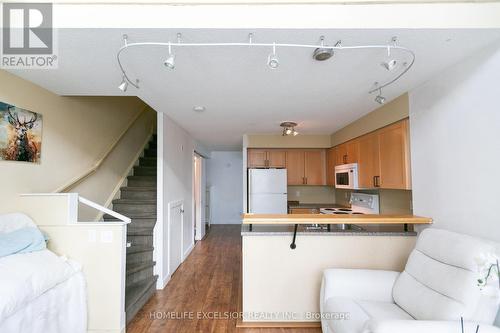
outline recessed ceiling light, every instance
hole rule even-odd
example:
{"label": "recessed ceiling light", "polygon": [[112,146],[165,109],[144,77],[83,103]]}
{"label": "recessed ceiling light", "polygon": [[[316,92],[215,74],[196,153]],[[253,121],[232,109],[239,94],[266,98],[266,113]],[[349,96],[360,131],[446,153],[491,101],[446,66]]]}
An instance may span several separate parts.
{"label": "recessed ceiling light", "polygon": [[193,109],[196,112],[203,112],[207,109],[203,106],[194,106]]}

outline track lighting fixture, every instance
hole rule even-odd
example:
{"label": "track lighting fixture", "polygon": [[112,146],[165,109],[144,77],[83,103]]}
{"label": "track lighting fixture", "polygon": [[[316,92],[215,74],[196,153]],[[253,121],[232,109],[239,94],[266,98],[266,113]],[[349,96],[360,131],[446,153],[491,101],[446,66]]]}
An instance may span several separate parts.
{"label": "track lighting fixture", "polygon": [[279,125],[284,128],[283,129],[282,136],[287,136],[291,135],[295,136],[299,134],[295,129],[295,128],[297,125],[297,123],[288,121],[284,121],[286,122],[283,122]]}
{"label": "track lighting fixture", "polygon": [[375,97],[375,101],[380,104],[381,104],[381,105],[385,103],[386,99],[386,98],[382,96],[382,91],[380,87],[379,90],[379,94]]}
{"label": "track lighting fixture", "polygon": [[[313,58],[318,61],[322,61],[330,59],[334,54],[334,50],[335,49],[331,48],[324,47],[324,36],[320,36],[320,47],[314,50],[313,54]],[[340,42],[336,43],[339,44],[339,43]]]}
{"label": "track lighting fixture", "polygon": [[[181,34],[177,34],[177,42],[173,43],[157,42],[141,42],[129,43],[127,35],[123,35],[123,39],[124,45],[117,51],[117,62],[123,76],[123,81],[119,86],[119,90],[126,91],[129,84],[139,89],[138,80],[132,80],[128,77],[121,58],[124,51],[130,48],[158,46],[168,47],[168,58],[164,61],[164,65],[168,68],[175,69],[175,54],[172,53],[172,47],[213,47],[217,46],[224,47],[272,47],[272,53],[268,55],[267,64],[272,70],[278,68],[280,64],[276,51],[276,47],[287,48],[300,48],[313,49],[313,59],[320,61],[326,60],[334,56],[334,51],[347,50],[364,50],[383,49],[387,50],[387,58],[380,64],[389,71],[397,72],[392,79],[371,89],[368,93],[380,92],[375,99],[378,103],[383,104],[385,100],[381,93],[381,89],[393,84],[409,71],[413,65],[415,60],[415,55],[413,51],[407,48],[397,45],[397,37],[393,37],[389,43],[382,45],[353,45],[343,46],[339,40],[334,46],[326,46],[324,40],[326,39],[321,35],[319,44],[312,44],[278,43],[256,43],[254,40],[254,34],[250,33],[246,42],[209,42],[187,43],[181,43]],[[392,50],[405,53],[410,59],[398,60],[391,57]],[[286,135],[296,135],[292,128],[292,132]]]}
{"label": "track lighting fixture", "polygon": [[[397,61],[396,60],[391,58],[391,45],[388,45],[387,48],[387,60],[381,63],[381,67],[382,65],[386,70],[391,71],[395,69],[397,65]],[[391,41],[392,45],[392,46],[396,46],[397,38],[398,37],[392,37]]]}
{"label": "track lighting fixture", "polygon": [[171,51],[171,44],[169,41],[168,46],[168,58],[164,61],[164,65],[168,68],[170,69],[174,69],[175,67],[175,56]]}
{"label": "track lighting fixture", "polygon": [[272,69],[275,69],[279,67],[279,62],[278,58],[276,54],[276,45],[277,44],[273,43],[273,52],[268,56],[268,60],[267,62],[268,66]]}
{"label": "track lighting fixture", "polygon": [[127,82],[125,77],[124,76],[120,85],[118,87],[122,92],[126,92],[128,87],[128,82]]}

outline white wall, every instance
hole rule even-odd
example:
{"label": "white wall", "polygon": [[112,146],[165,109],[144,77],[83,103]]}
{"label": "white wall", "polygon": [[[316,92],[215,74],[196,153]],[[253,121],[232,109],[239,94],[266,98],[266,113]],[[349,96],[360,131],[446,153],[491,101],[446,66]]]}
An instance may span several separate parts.
{"label": "white wall", "polygon": [[208,151],[200,145],[181,127],[165,114],[158,113],[158,178],[159,186],[158,221],[155,227],[155,258],[158,267],[156,273],[160,277],[157,287],[162,289],[170,278],[168,260],[169,256],[168,249],[169,240],[168,229],[168,206],[170,202],[183,201],[184,206],[183,227],[183,253],[186,257],[194,246],[193,191],[193,157],[194,151],[207,155]]}
{"label": "white wall", "polygon": [[[490,47],[441,73],[410,93],[410,123],[414,214],[428,216],[434,218],[434,227],[442,228],[489,239],[500,242],[500,224],[498,220],[500,181],[500,110],[499,106],[500,86],[500,42]],[[495,324],[500,327],[500,310]]]}
{"label": "white wall", "polygon": [[500,67],[500,44],[497,44],[441,73],[410,93],[410,122],[414,212],[419,215],[431,216],[435,221],[435,226],[460,232],[500,241],[500,226],[498,219],[500,180],[500,111],[499,107],[500,85],[499,81]]}
{"label": "white wall", "polygon": [[241,215],[243,211],[243,186],[241,180],[243,176],[243,155],[241,151],[215,151],[211,153],[211,158],[207,160],[207,186],[211,186],[211,224],[241,224]]}
{"label": "white wall", "polygon": [[[0,101],[42,114],[43,118],[41,160],[41,164],[9,161],[0,161],[0,213],[18,210],[16,206],[19,193],[52,192],[85,173],[97,163],[133,120],[139,115],[146,105],[136,97],[124,97],[60,96],[5,71],[0,70]],[[104,206],[112,196],[114,188],[120,183],[132,160],[149,134],[154,113],[149,111],[138,120],[97,172],[93,174],[78,186],[71,190]],[[98,211],[85,209],[80,212],[82,220],[92,221],[98,217]]]}

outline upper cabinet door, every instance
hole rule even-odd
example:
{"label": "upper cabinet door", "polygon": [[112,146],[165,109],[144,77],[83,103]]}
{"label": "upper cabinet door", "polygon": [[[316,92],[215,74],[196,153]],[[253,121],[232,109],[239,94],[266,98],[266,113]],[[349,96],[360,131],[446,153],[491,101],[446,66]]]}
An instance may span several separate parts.
{"label": "upper cabinet door", "polygon": [[325,155],[324,150],[307,150],[304,152],[305,156],[305,183],[308,185],[326,185],[325,172]]}
{"label": "upper cabinet door", "polygon": [[348,164],[353,163],[357,163],[358,161],[359,141],[358,139],[355,139],[348,142],[347,141],[346,148],[346,154],[347,156],[344,162]]}
{"label": "upper cabinet door", "polygon": [[258,149],[248,149],[248,168],[252,168],[267,167],[267,154],[266,150]]}
{"label": "upper cabinet door", "polygon": [[372,133],[358,138],[358,148],[359,152],[358,159],[358,177],[359,187],[364,188],[373,188],[379,186],[379,152],[378,133]]}
{"label": "upper cabinet door", "polygon": [[407,119],[381,129],[377,131],[379,144],[380,187],[388,189],[411,189],[410,161],[409,150],[408,127],[408,121]]}
{"label": "upper cabinet door", "polygon": [[286,153],[285,151],[277,150],[271,150],[267,151],[267,161],[268,167],[277,168],[285,168],[286,166]]}
{"label": "upper cabinet door", "polygon": [[304,150],[288,150],[286,153],[286,165],[287,171],[288,185],[305,185],[305,177],[304,166],[305,168],[304,159]]}
{"label": "upper cabinet door", "polygon": [[334,186],[335,184],[335,178],[334,171],[336,163],[336,150],[335,148],[331,148],[327,150],[326,155],[326,181],[327,185],[331,185]]}
{"label": "upper cabinet door", "polygon": [[335,147],[335,165],[339,165],[346,164],[347,162],[347,144],[345,143]]}

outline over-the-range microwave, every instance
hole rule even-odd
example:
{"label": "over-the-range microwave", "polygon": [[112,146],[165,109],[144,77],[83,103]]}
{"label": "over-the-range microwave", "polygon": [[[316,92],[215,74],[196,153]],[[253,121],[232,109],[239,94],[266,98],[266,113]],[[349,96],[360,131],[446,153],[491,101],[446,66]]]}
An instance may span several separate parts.
{"label": "over-the-range microwave", "polygon": [[336,188],[345,189],[358,189],[358,165],[356,162],[351,164],[346,164],[335,166],[335,184]]}

